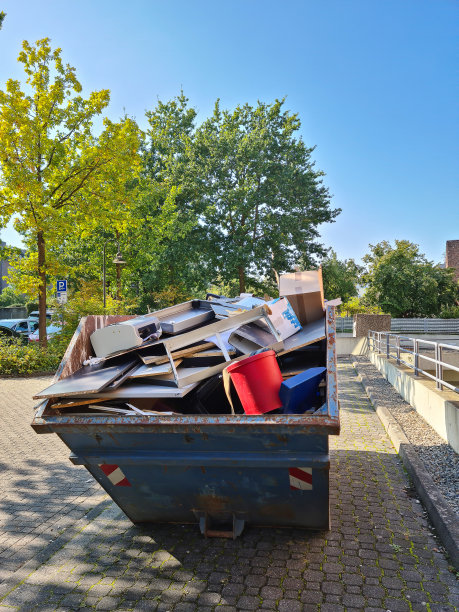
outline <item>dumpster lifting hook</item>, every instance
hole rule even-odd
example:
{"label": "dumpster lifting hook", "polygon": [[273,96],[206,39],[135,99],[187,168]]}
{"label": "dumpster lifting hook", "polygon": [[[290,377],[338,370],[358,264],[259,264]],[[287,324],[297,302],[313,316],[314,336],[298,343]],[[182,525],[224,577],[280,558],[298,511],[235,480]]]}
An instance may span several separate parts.
{"label": "dumpster lifting hook", "polygon": [[206,512],[199,520],[199,524],[201,533],[206,537],[230,538],[234,540],[241,534],[243,530],[246,522],[242,519],[238,519],[234,513],[233,515],[232,530],[218,530],[209,528],[210,518]]}

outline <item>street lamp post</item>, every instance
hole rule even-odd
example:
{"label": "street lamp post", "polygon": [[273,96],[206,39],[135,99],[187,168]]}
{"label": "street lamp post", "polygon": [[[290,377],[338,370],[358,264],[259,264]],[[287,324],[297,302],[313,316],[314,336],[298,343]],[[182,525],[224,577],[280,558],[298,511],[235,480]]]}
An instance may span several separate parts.
{"label": "street lamp post", "polygon": [[[118,250],[113,262],[116,266],[117,284],[117,300],[120,300],[121,286],[121,266],[127,263],[123,258],[121,254],[120,247],[118,241]],[[106,309],[106,246],[109,241],[110,240],[106,240],[103,245],[103,304],[104,312]]]}
{"label": "street lamp post", "polygon": [[117,300],[121,300],[121,266],[126,264],[126,262],[123,258],[120,251],[119,242],[118,244],[118,249],[117,254],[113,261],[116,265],[117,285]]}

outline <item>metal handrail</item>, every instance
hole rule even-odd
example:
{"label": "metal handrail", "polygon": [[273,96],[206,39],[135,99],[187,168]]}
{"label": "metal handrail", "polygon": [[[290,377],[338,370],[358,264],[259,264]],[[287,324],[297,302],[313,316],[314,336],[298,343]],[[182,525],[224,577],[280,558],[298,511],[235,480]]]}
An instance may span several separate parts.
{"label": "metal handrail", "polygon": [[[385,354],[387,359],[391,358],[395,359],[398,365],[402,364],[414,370],[416,376],[423,375],[435,381],[437,389],[441,390],[446,387],[459,394],[459,388],[450,383],[446,382],[443,378],[443,369],[446,368],[459,372],[459,368],[443,361],[443,349],[459,352],[459,346],[417,338],[408,337],[388,332],[381,332],[372,330],[368,332],[368,345],[369,349],[380,354]],[[435,376],[419,367],[419,362],[420,358],[432,363],[435,365]],[[435,356],[431,357],[420,353],[420,344],[432,346]],[[414,365],[406,361],[401,358],[401,351],[410,354],[414,356]],[[395,344],[391,342],[391,338],[395,338]],[[409,346],[403,345],[406,340]],[[390,351],[394,348],[394,352]]]}

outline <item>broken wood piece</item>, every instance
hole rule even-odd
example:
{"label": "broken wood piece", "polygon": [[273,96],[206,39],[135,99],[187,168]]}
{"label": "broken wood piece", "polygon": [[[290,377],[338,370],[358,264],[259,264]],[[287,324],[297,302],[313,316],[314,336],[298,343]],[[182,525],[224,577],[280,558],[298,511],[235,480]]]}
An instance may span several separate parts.
{"label": "broken wood piece", "polygon": [[60,402],[49,405],[49,408],[57,410],[64,408],[71,408],[84,405],[93,404],[105,401],[101,398],[99,399],[92,398],[90,399],[78,400],[71,402],[66,402],[64,403]]}
{"label": "broken wood piece", "polygon": [[[171,353],[171,356],[174,361],[179,358],[191,356],[202,351],[204,351],[211,348],[215,348],[215,344],[211,342],[208,342],[193,346],[189,346]],[[141,357],[143,361],[146,365],[161,365],[170,362],[169,357],[166,355],[162,356],[152,356],[151,358],[148,356],[143,356]]]}
{"label": "broken wood piece", "polygon": [[[140,378],[154,376],[159,376],[168,374],[172,372],[172,366],[168,359],[167,363],[162,364],[144,365],[146,364],[140,366],[130,374],[129,378]],[[176,367],[182,363],[182,358],[174,361]]]}
{"label": "broken wood piece", "polygon": [[133,367],[137,361],[137,357],[123,358],[118,364],[106,367],[100,367],[105,364],[99,364],[92,366],[84,366],[71,375],[56,382],[34,396],[34,399],[57,397],[68,397],[73,396],[82,397],[91,394],[96,394]]}
{"label": "broken wood piece", "polygon": [[325,330],[325,318],[315,321],[304,326],[302,330],[290,337],[284,340],[284,348],[277,354],[283,355],[314,343],[325,338],[326,337]]}

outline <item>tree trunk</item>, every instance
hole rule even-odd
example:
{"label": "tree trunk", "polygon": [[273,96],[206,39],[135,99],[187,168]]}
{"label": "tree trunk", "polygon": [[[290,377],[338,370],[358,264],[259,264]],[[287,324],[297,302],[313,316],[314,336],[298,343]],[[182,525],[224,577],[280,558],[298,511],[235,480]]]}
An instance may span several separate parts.
{"label": "tree trunk", "polygon": [[45,265],[46,261],[44,236],[42,231],[39,231],[37,235],[38,258],[39,280],[39,341],[41,346],[46,347],[47,343],[46,325],[47,321],[46,316],[46,276]]}
{"label": "tree trunk", "polygon": [[239,290],[240,294],[245,292],[246,291],[245,278],[245,271],[243,266],[239,266],[238,268],[239,282]]}

